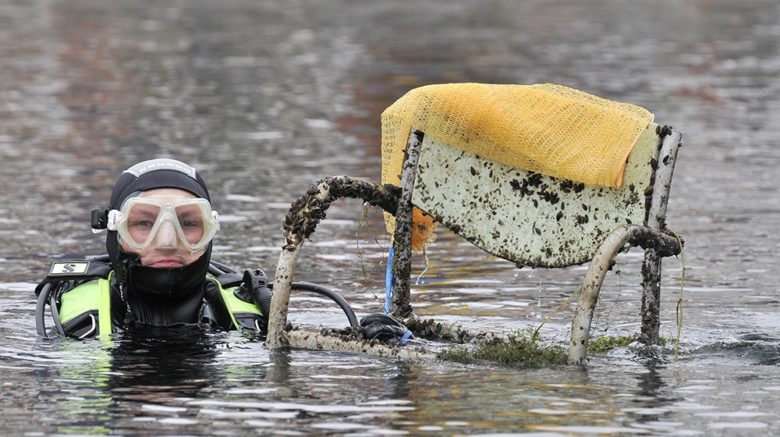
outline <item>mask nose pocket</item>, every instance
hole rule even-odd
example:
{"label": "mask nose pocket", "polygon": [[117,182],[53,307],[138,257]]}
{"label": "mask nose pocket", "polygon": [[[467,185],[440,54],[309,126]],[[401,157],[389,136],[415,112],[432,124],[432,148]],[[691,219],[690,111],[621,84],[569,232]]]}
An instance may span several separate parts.
{"label": "mask nose pocket", "polygon": [[154,244],[157,249],[177,249],[178,247],[177,241],[178,239],[177,233],[173,223],[168,219],[164,218],[160,224],[160,226],[154,238]]}

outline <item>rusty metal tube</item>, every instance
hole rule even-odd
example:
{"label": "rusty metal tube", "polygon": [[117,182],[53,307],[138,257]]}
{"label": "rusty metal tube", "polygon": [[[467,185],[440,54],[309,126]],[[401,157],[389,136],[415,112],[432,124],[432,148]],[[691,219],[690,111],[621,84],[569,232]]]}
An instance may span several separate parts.
{"label": "rusty metal tube", "polygon": [[[666,226],[666,214],[676,156],[680,146],[681,134],[668,127],[663,127],[662,134],[665,133],[658,158],[658,166],[656,170],[650,209],[647,220],[647,227],[661,232]],[[642,267],[642,291],[641,326],[640,341],[647,345],[654,345],[658,343],[660,327],[660,286],[662,270],[662,255],[653,248],[645,250],[645,256]]]}
{"label": "rusty metal tube", "polygon": [[411,250],[412,215],[412,197],[420,152],[420,147],[424,137],[422,132],[413,129],[409,137],[400,179],[400,186],[401,192],[395,217],[395,231],[393,237],[393,251],[392,280],[391,284],[392,294],[391,313],[402,319],[408,317],[412,314],[412,307],[410,302]]}
{"label": "rusty metal tube", "polygon": [[289,305],[289,299],[298,255],[303,243],[315,230],[320,220],[325,218],[327,209],[334,200],[344,197],[359,198],[374,206],[378,206],[394,215],[398,205],[399,188],[387,185],[378,185],[344,176],[324,178],[311,186],[304,195],[300,196],[292,205],[285,217],[284,226],[285,244],[282,248],[276,268],[269,320],[267,343],[269,349],[279,349],[289,345],[289,339],[285,330]]}
{"label": "rusty metal tube", "polygon": [[589,333],[595,308],[606,273],[610,268],[612,261],[618,253],[624,249],[627,244],[657,251],[665,256],[678,254],[681,248],[676,238],[644,226],[631,225],[618,227],[610,234],[599,247],[591,262],[584,279],[578,291],[579,297],[572,324],[570,340],[568,350],[568,363],[573,364],[583,364],[586,358]]}

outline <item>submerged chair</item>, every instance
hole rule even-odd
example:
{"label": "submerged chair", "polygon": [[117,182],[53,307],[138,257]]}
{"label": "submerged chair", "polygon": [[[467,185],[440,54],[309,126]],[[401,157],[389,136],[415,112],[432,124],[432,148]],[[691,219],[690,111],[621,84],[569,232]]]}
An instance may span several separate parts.
{"label": "submerged chair", "polygon": [[487,252],[523,266],[559,268],[590,262],[590,266],[578,291],[579,297],[573,320],[568,355],[569,363],[582,363],[586,356],[591,321],[605,275],[618,253],[632,246],[644,248],[641,342],[650,345],[658,344],[661,258],[680,253],[682,241],[666,229],[666,212],[672,177],[681,135],[669,127],[651,123],[636,142],[627,160],[622,185],[618,188],[591,185],[543,175],[504,165],[434,140],[415,130],[410,134],[401,174],[400,187],[373,184],[344,177],[326,178],[314,184],[307,193],[294,203],[285,220],[286,242],[277,266],[268,335],[268,347],[277,348],[290,344],[285,330],[289,291],[300,245],[312,233],[331,202],[340,197],[360,198],[395,215],[392,313],[402,319],[411,315],[410,294],[411,253],[410,244],[412,206],[417,207],[454,232]]}

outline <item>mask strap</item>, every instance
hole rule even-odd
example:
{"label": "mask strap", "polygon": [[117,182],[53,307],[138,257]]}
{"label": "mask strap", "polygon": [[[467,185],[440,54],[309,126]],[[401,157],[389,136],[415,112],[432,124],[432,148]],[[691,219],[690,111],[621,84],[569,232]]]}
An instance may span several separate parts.
{"label": "mask strap", "polygon": [[91,226],[93,233],[97,233],[103,230],[107,229],[108,215],[108,209],[101,210],[99,209],[93,209],[91,212]]}

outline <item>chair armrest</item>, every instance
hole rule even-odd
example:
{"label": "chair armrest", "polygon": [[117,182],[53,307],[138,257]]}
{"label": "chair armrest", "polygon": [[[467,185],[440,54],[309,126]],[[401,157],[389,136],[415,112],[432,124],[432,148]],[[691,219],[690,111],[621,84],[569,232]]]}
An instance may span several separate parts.
{"label": "chair armrest", "polygon": [[656,250],[658,256],[665,257],[678,255],[681,251],[684,241],[675,234],[668,230],[660,232],[648,227],[639,225],[629,225],[626,230],[628,237],[627,241],[630,245],[647,249],[651,248]]}

